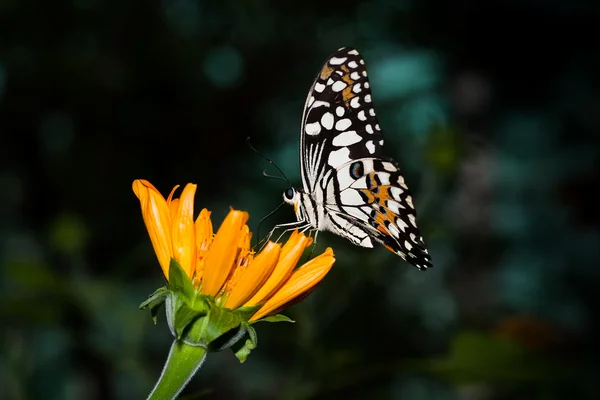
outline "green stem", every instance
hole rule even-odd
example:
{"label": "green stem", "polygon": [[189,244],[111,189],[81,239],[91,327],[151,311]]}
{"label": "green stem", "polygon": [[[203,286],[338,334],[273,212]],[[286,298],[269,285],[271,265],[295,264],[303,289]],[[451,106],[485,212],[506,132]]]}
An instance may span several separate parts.
{"label": "green stem", "polygon": [[175,340],[173,343],[159,380],[146,400],[158,400],[175,399],[178,395],[188,383],[202,365],[205,359],[207,350],[204,347],[187,345],[179,341]]}

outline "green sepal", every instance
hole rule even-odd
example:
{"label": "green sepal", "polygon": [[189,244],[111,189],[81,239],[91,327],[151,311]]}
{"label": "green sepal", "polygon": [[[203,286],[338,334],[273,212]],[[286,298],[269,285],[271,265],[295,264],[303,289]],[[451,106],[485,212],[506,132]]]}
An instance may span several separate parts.
{"label": "green sepal", "polygon": [[257,335],[255,330],[248,322],[244,321],[240,327],[246,331],[246,340],[242,343],[241,339],[234,344],[233,343],[232,349],[235,355],[241,363],[245,362],[251,351],[257,347],[258,341]]}
{"label": "green sepal", "polygon": [[189,301],[193,302],[195,298],[195,290],[193,285],[190,279],[178,262],[178,261],[171,257],[169,269],[169,280],[168,287],[171,291],[183,293]]}
{"label": "green sepal", "polygon": [[[166,302],[167,314],[167,319],[173,335],[179,340],[185,338],[187,334],[193,327],[196,322],[201,318],[207,316],[213,305],[212,297],[200,294],[196,296],[192,307],[191,302],[183,293],[178,291],[169,291],[169,295]],[[187,343],[191,345],[199,345],[194,343]]]}
{"label": "green sepal", "polygon": [[282,314],[276,314],[258,320],[253,322],[284,322],[295,323],[295,321],[288,317]]}
{"label": "green sepal", "polygon": [[[217,306],[211,301],[210,308],[206,314],[194,321],[189,330],[180,338],[186,343],[193,345],[198,345],[208,347],[213,342],[230,331],[239,329],[240,325],[243,321],[241,317],[233,311],[223,308]],[[222,345],[220,342],[216,347],[222,350]],[[234,331],[229,335],[235,335]]]}
{"label": "green sepal", "polygon": [[155,325],[157,322],[157,315],[160,308],[165,302],[166,299],[170,292],[166,286],[158,289],[143,302],[139,306],[140,309],[144,309],[148,308],[151,314],[152,319]]}
{"label": "green sepal", "polygon": [[174,325],[176,337],[179,340],[190,325],[191,324],[202,315],[207,314],[204,312],[195,310],[189,307],[185,304],[181,304],[176,310],[175,315],[175,321]]}
{"label": "green sepal", "polygon": [[240,316],[241,319],[245,321],[249,320],[254,313],[263,305],[261,304],[257,304],[259,305],[250,306],[240,307],[234,310],[234,313]]}

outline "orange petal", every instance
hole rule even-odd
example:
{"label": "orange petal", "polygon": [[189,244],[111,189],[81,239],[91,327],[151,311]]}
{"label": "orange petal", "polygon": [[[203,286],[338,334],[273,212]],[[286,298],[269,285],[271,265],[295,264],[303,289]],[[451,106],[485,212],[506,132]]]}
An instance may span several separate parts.
{"label": "orange petal", "polygon": [[194,197],[197,185],[193,184],[187,184],[182,192],[180,199],[176,202],[174,201],[170,204],[178,204],[176,213],[173,217],[172,241],[174,258],[178,260],[182,268],[191,279],[191,273],[195,270],[196,258],[196,251],[195,226],[193,217],[194,207]]}
{"label": "orange petal", "polygon": [[269,242],[266,246],[250,263],[242,273],[241,276],[237,277],[237,282],[231,291],[224,307],[235,309],[239,307],[259,289],[270,274],[275,266],[280,254],[281,245],[277,243]]}
{"label": "orange petal", "polygon": [[282,248],[279,260],[272,273],[264,284],[251,299],[247,301],[245,305],[256,305],[268,298],[282,285],[289,276],[301,257],[305,249],[312,243],[312,239],[304,235],[294,231],[287,242]]}
{"label": "orange petal", "polygon": [[231,210],[221,225],[211,245],[205,260],[203,278],[202,293],[214,296],[219,292],[229,274],[236,259],[242,228],[248,219],[248,213],[235,210]]}
{"label": "orange petal", "polygon": [[173,197],[176,191],[179,187],[181,185],[176,185],[172,190],[166,200],[168,206],[170,211],[171,217],[171,218],[175,219],[176,215],[178,209],[179,199],[173,199]]}
{"label": "orange petal", "polygon": [[132,187],[134,192],[140,201],[143,218],[149,234],[153,247],[165,276],[168,280],[168,271],[170,260],[172,256],[171,233],[171,218],[167,203],[164,198],[152,184],[145,180],[134,180]]}
{"label": "orange petal", "polygon": [[205,208],[201,210],[201,211],[195,222],[196,232],[196,244],[197,248],[202,250],[206,249],[212,240],[213,233],[213,229],[212,224],[210,218],[211,213]]}
{"label": "orange petal", "polygon": [[285,305],[312,288],[322,280],[332,267],[335,261],[333,250],[328,247],[325,252],[311,260],[303,266],[294,271],[290,277],[280,289],[269,299],[265,303],[250,319],[250,321],[257,320],[275,311],[280,309]]}

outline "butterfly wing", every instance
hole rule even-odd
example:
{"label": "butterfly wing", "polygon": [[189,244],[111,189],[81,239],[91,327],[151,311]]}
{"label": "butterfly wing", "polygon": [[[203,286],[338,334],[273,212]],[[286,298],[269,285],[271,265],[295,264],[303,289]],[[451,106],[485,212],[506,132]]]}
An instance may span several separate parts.
{"label": "butterfly wing", "polygon": [[371,92],[364,61],[357,51],[351,48],[341,48],[330,57],[318,73],[306,99],[302,121],[301,144],[300,142],[301,172],[304,189],[307,193],[313,193],[317,184],[329,170],[334,169],[346,162],[363,157],[372,157],[380,154],[383,140],[371,101]]}
{"label": "butterfly wing", "polygon": [[[371,237],[419,269],[431,268],[431,261],[416,222],[416,213],[411,195],[397,164],[392,159],[372,158],[354,160],[339,167],[334,178],[327,181],[326,192],[334,195],[327,197],[325,207],[333,223],[341,218],[352,221],[354,225],[361,229]],[[355,228],[347,233],[360,236]]]}
{"label": "butterfly wing", "polygon": [[372,247],[371,237],[418,268],[425,269],[432,265],[416,223],[416,214],[410,194],[396,162],[384,156],[382,151],[383,137],[373,106],[370,86],[364,60],[354,48],[341,48],[330,57],[320,70],[307,97],[304,109],[301,137],[301,168],[304,190],[326,209],[330,225],[329,229],[363,247]]}

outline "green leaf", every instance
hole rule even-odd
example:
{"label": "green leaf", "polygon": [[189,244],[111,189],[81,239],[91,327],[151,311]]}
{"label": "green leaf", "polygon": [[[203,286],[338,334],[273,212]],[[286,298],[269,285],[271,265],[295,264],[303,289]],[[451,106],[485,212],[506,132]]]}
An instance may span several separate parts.
{"label": "green leaf", "polygon": [[154,324],[158,323],[157,322],[157,315],[160,308],[164,303],[170,291],[165,287],[161,287],[155,291],[152,295],[150,295],[148,299],[140,304],[139,308],[144,309],[148,308],[151,314]]}
{"label": "green leaf", "polygon": [[295,323],[295,321],[286,316],[282,314],[278,314],[270,316],[269,316],[254,322],[284,322]]}
{"label": "green leaf", "polygon": [[241,363],[245,362],[251,351],[257,347],[258,341],[256,332],[253,327],[244,321],[241,326],[246,330],[246,339],[242,344],[241,340],[236,343],[232,346],[235,356],[239,359]]}
{"label": "green leaf", "polygon": [[169,283],[168,285],[170,290],[178,292],[183,293],[187,299],[191,302],[194,300],[195,295],[195,291],[193,285],[191,281],[187,275],[178,262],[178,261],[173,258],[171,258],[169,269]]}

